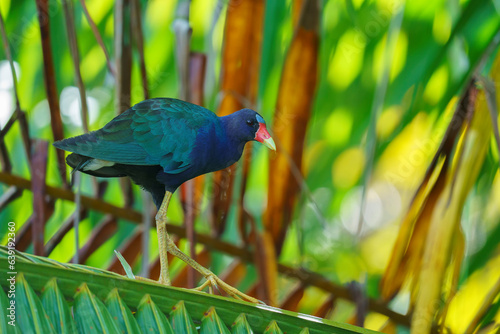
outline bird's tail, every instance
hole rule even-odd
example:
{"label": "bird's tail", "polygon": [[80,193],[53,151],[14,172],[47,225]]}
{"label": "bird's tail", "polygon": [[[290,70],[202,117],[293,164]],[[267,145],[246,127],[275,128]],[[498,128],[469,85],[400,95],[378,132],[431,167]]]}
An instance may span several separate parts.
{"label": "bird's tail", "polygon": [[71,174],[74,174],[74,172],[79,171],[83,171],[84,166],[88,164],[92,159],[92,158],[73,153],[69,155],[68,155],[66,159],[67,164],[71,167],[73,168]]}
{"label": "bird's tail", "polygon": [[113,168],[113,166],[103,166],[102,168],[94,169],[88,169],[84,167],[89,166],[94,162],[95,159],[90,157],[85,156],[75,153],[73,153],[67,156],[66,161],[69,166],[73,168],[72,174],[77,171],[80,171],[87,174],[99,177],[122,177],[127,175],[123,171]]}

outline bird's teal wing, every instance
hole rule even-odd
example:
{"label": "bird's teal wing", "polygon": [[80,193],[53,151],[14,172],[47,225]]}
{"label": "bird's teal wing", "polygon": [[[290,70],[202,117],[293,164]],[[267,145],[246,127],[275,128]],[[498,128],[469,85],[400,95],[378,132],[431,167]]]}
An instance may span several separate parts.
{"label": "bird's teal wing", "polygon": [[86,156],[122,164],[143,165],[161,165],[166,172],[173,173],[179,173],[190,167],[190,154],[195,144],[197,133],[212,122],[218,122],[217,116],[209,110],[190,103],[174,99],[159,98],[147,100],[139,103],[115,118],[100,130],[54,143],[55,147]]}

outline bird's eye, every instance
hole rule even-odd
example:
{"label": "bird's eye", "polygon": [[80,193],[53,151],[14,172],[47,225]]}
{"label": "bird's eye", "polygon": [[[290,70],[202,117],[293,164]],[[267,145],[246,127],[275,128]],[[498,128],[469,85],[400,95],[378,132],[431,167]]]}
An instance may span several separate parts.
{"label": "bird's eye", "polygon": [[250,119],[245,122],[250,126],[254,125],[254,121]]}

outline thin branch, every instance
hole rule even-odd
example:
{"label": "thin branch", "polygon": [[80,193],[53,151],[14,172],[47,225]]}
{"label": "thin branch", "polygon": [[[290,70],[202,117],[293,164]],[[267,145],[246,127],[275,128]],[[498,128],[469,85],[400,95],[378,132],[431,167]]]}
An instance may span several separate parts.
{"label": "thin branch", "polygon": [[[130,0],[117,0],[115,4],[114,13],[114,56],[116,68],[115,85],[115,110],[116,114],[120,114],[130,108],[131,98],[131,66],[132,68],[130,14],[131,10],[130,5]],[[125,206],[129,207],[133,205],[134,197],[132,191],[131,180],[122,177],[120,184],[125,200]]]}
{"label": "thin branch", "polygon": [[142,214],[143,216],[142,221],[143,229],[145,233],[142,234],[142,261],[141,276],[146,278],[150,278],[150,268],[149,264],[150,260],[150,239],[151,233],[147,233],[150,232],[152,227],[152,222],[153,220],[151,214],[151,196],[145,191],[141,191],[142,203]]}
{"label": "thin branch", "polygon": [[115,5],[114,24],[115,31],[114,32],[114,54],[116,69],[115,84],[116,88],[115,93],[115,110],[117,114],[120,114],[129,108],[130,108],[131,88],[131,48],[130,39],[131,35],[130,22],[130,0],[117,0]]}
{"label": "thin branch", "polygon": [[189,20],[189,16],[190,0],[182,0],[177,4],[176,17],[173,23],[173,29],[175,33],[177,46],[175,52],[176,60],[180,82],[180,87],[179,96],[181,100],[190,101],[189,82],[189,70],[190,48],[190,44],[192,31]]}
{"label": "thin branch", "polygon": [[212,96],[217,86],[216,84],[215,65],[217,57],[213,45],[213,38],[216,26],[220,18],[222,12],[226,4],[226,0],[217,0],[215,8],[212,14],[211,24],[208,33],[204,36],[206,36],[205,44],[207,57],[207,71],[205,81],[205,90],[207,96]]}
{"label": "thin branch", "polygon": [[80,263],[79,260],[80,247],[79,246],[79,224],[81,219],[80,214],[82,206],[81,203],[81,172],[77,171],[74,175],[74,181],[76,186],[75,199],[76,208],[75,213],[75,218],[73,222],[74,235],[75,245],[75,255],[73,259],[73,263]]}
{"label": "thin branch", "polygon": [[[140,68],[144,99],[149,99],[149,92],[144,52],[144,40],[142,28],[141,9],[139,0],[131,0],[131,19],[133,35],[139,56],[139,64]],[[150,232],[152,224],[151,209],[151,196],[144,191],[141,192],[142,202],[143,224],[143,231],[147,232],[142,234],[142,260],[141,277],[150,278],[149,253],[150,235],[149,230]]]}
{"label": "thin branch", "polygon": [[47,205],[45,197],[46,179],[48,148],[48,141],[36,140],[34,145],[35,147],[32,160],[32,183],[31,183],[33,195],[33,215],[32,234],[34,255],[44,255],[44,228],[47,215],[46,214],[46,209]]}
{"label": "thin branch", "polygon": [[[41,41],[43,57],[44,80],[47,98],[49,104],[53,137],[54,141],[62,140],[64,136],[63,133],[63,126],[60,111],[59,101],[53,59],[51,45],[50,22],[48,3],[48,0],[36,0],[36,4],[37,8],[39,25],[41,34]],[[58,149],[57,154],[58,166],[63,185],[68,186],[64,151]]]}
{"label": "thin branch", "polygon": [[81,5],[84,13],[93,33],[105,56],[107,66],[111,74],[116,78],[116,71],[110,59],[109,53],[108,52],[101,35],[95,23],[91,17],[86,6],[85,1],[86,0],[80,0]]}
{"label": "thin branch", "polygon": [[80,95],[81,111],[81,115],[82,125],[85,132],[89,132],[88,123],[88,109],[86,96],[86,92],[82,78],[80,68],[80,58],[78,49],[78,45],[73,14],[73,3],[68,0],[62,0],[66,25],[66,29],[68,37],[69,47],[70,45],[70,51],[73,61],[76,82],[79,90]]}
{"label": "thin branch", "polygon": [[143,90],[144,99],[149,99],[149,92],[147,76],[144,53],[144,46],[141,13],[141,9],[139,0],[131,0],[132,29],[134,38],[139,56],[139,63],[141,75]]}

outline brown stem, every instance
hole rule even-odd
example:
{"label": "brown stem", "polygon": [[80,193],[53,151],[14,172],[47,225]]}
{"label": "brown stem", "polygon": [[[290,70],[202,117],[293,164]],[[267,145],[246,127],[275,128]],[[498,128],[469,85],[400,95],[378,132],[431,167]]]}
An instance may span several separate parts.
{"label": "brown stem", "polygon": [[[39,25],[41,34],[41,40],[44,65],[44,80],[47,98],[50,110],[51,120],[51,124],[54,141],[62,140],[64,138],[63,133],[63,126],[61,116],[56,81],[51,45],[50,24],[50,18],[48,8],[48,0],[36,0],[36,4],[37,8]],[[67,186],[66,168],[64,151],[58,149],[57,154],[58,166],[62,180],[65,186]]]}

